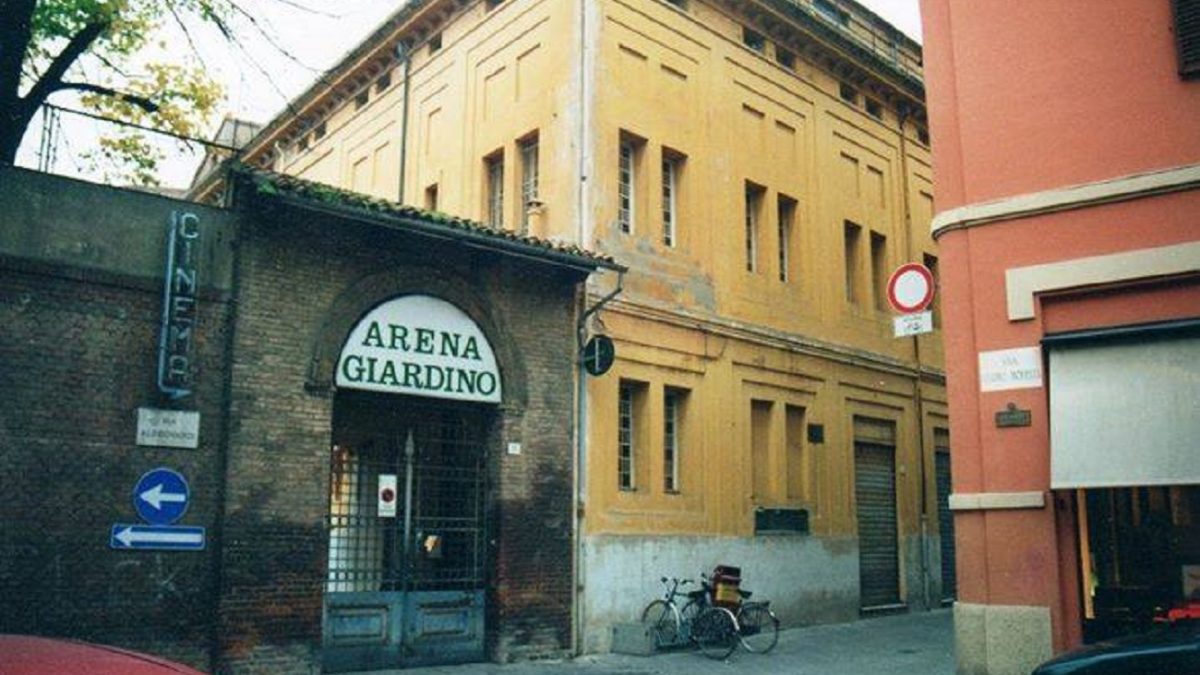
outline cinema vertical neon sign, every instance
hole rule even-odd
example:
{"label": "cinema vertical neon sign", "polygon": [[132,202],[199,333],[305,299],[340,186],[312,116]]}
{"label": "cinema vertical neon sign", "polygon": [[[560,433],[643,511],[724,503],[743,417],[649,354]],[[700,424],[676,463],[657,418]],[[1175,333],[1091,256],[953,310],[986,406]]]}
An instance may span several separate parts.
{"label": "cinema vertical neon sign", "polygon": [[180,399],[191,394],[193,382],[192,373],[192,351],[197,317],[198,265],[200,237],[199,219],[195,213],[174,211],[169,224],[166,265],[164,281],[162,320],[160,330],[157,382],[160,391],[173,399]]}

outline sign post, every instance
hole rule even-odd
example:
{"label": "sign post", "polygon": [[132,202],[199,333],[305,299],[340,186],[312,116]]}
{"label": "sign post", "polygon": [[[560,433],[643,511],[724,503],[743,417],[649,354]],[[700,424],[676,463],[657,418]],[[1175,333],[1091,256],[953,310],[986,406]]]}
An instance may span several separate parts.
{"label": "sign post", "polygon": [[190,494],[188,483],[181,474],[169,468],[160,467],[144,473],[135,486],[133,492],[134,509],[149,524],[132,524],[116,523],[112,525],[110,535],[110,547],[114,549],[169,550],[198,551],[205,549],[205,527],[174,525],[187,511]]}
{"label": "sign post", "polygon": [[925,311],[934,298],[934,280],[931,270],[919,263],[907,263],[897,268],[890,277],[887,286],[887,295],[890,306],[902,315],[894,319],[894,337],[914,336],[932,331],[932,313]]}

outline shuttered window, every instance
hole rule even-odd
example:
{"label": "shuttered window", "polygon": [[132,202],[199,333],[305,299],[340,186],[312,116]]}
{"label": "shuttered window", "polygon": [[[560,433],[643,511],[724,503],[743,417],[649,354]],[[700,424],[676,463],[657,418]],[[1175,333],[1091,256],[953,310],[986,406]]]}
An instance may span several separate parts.
{"label": "shuttered window", "polygon": [[1181,76],[1186,79],[1200,78],[1200,0],[1174,0],[1175,29],[1179,59],[1179,71]]}

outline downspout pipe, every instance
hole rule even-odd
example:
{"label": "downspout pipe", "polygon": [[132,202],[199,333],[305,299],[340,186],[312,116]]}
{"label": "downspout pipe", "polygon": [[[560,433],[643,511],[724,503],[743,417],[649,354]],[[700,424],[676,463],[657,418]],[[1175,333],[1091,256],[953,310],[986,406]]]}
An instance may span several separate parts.
{"label": "downspout pipe", "polygon": [[[577,321],[576,330],[577,347],[576,428],[575,436],[576,446],[572,516],[572,528],[575,538],[575,558],[572,596],[575,601],[574,629],[572,633],[573,651],[576,655],[582,654],[584,647],[582,636],[584,632],[584,605],[582,595],[584,591],[584,555],[583,534],[581,530],[586,499],[587,391],[587,380],[589,376],[584,367],[583,354],[587,322],[589,318],[622,292],[625,269],[620,267],[615,288],[582,313]],[[585,280],[583,294],[586,303],[587,292]]]}
{"label": "downspout pipe", "polygon": [[404,67],[403,99],[401,124],[398,190],[397,202],[403,205],[405,197],[405,189],[409,112],[411,64],[411,51],[406,42],[402,41],[395,46],[395,54],[397,58],[403,61]]}

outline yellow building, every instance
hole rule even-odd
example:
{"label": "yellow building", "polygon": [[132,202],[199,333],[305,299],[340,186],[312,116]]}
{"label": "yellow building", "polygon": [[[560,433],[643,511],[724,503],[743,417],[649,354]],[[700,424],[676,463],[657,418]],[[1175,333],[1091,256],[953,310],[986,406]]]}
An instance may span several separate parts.
{"label": "yellow building", "polygon": [[[629,272],[592,277],[584,309],[620,291],[592,315],[585,331],[610,335],[618,355],[610,373],[581,381],[575,648],[585,651],[607,648],[611,624],[636,619],[642,606],[661,591],[659,576],[694,577],[717,564],[741,566],[744,586],[769,599],[786,624],[851,619],[871,610],[934,607],[953,594],[953,538],[943,525],[949,446],[940,333],[895,339],[884,285],[895,266],[912,260],[937,268],[929,227],[933,206],[919,46],[851,0],[412,0],[259,133],[244,149],[243,162],[613,255]],[[193,193],[214,197],[217,178],[201,178]]]}

